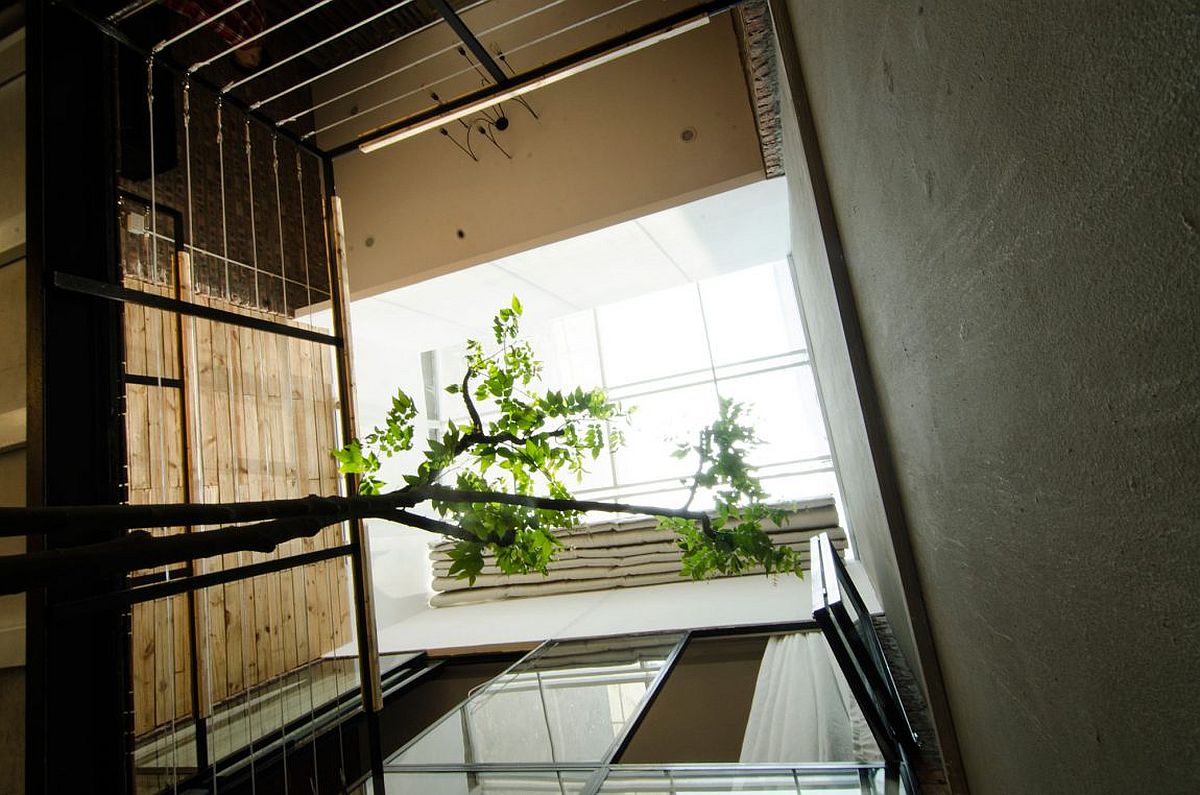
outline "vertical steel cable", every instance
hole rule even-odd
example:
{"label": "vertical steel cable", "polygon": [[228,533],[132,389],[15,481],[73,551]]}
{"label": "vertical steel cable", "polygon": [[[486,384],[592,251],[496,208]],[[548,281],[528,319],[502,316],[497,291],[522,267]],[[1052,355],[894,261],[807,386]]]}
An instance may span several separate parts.
{"label": "vertical steel cable", "polygon": [[[250,123],[248,118],[244,121],[245,149],[249,199],[251,239],[252,246],[251,259],[255,281],[255,312],[264,312],[258,286],[259,269],[258,264],[256,216],[254,202],[254,178]],[[254,367],[256,396],[255,401],[259,407],[259,427],[253,431],[260,434],[265,422],[269,438],[269,421],[264,421],[261,410],[265,405],[267,412],[271,411],[267,376],[264,370],[267,361],[263,354],[263,339],[267,332],[251,331],[251,337],[256,354]],[[286,740],[283,734],[285,724],[283,708],[283,696],[282,689],[279,693],[281,747],[283,755],[284,792],[287,793],[287,761]],[[271,489],[273,497],[278,498],[271,475],[270,444],[266,451],[262,451],[262,475],[272,484]],[[270,575],[276,581],[279,610],[282,611],[283,604],[281,587],[282,571]],[[281,555],[277,545],[273,555],[277,561]],[[260,670],[260,679],[267,679]],[[281,630],[276,622],[276,632]],[[267,643],[272,643],[268,636]],[[284,681],[281,675],[280,684]]]}
{"label": "vertical steel cable", "polygon": [[[301,222],[302,251],[307,305],[312,304],[309,274],[310,263],[308,255],[306,213],[304,204],[303,173],[300,151],[297,149],[295,156],[297,178],[299,190],[299,214]],[[314,781],[319,779],[318,757],[316,752],[315,713],[314,678],[319,669],[318,659],[312,660],[309,664],[310,745],[313,753]],[[320,640],[312,638],[308,633],[308,626],[306,621],[306,637],[308,641],[310,658],[314,655],[314,644],[319,648]],[[306,577],[304,591],[306,620],[308,611],[309,590]],[[303,343],[311,346],[312,350],[319,355],[321,350],[320,346],[310,343]],[[314,412],[314,431],[319,430]],[[310,371],[301,377],[310,377],[312,372],[310,359]],[[325,564],[308,564],[314,567]],[[319,434],[314,434],[314,439],[319,438]]]}
{"label": "vertical steel cable", "polygon": [[[196,409],[193,413],[193,432],[190,437],[197,453],[195,457],[200,502],[206,502],[204,458],[202,435],[202,419],[198,353],[198,331],[196,317],[190,317],[185,321],[191,324],[193,345],[188,353],[191,362],[192,382],[184,385],[192,391],[193,404]],[[191,289],[188,300],[194,300],[198,285],[195,247],[193,206],[194,200],[191,166],[190,126],[191,122],[190,103],[190,81],[185,80],[183,84],[183,110],[185,154],[185,182],[187,202],[187,248],[191,249],[188,261]],[[211,615],[206,591],[201,591],[201,611],[204,628],[203,649],[207,702],[210,712],[208,719],[210,725],[216,725],[212,719],[213,699],[213,672],[211,642]],[[214,795],[218,793],[215,746],[209,745],[209,756],[214,768],[211,782]],[[206,560],[200,559],[195,562],[201,574],[207,570]],[[210,759],[197,759],[197,767],[204,770]],[[210,372],[215,372],[210,359]]]}
{"label": "vertical steel cable", "polygon": [[[150,195],[151,283],[157,283],[158,265],[157,199],[156,190],[156,169],[154,125],[153,58],[147,58],[147,85],[146,89],[149,149]],[[178,791],[178,742],[176,722],[177,699],[175,673],[174,597],[167,597],[165,601],[167,609],[167,624],[170,690],[171,784],[173,793]],[[159,498],[162,503],[168,502],[166,491],[166,454],[164,421],[166,416],[164,410],[158,424]],[[163,393],[163,340],[161,331],[155,335],[156,371],[156,390],[155,395],[161,409],[165,409],[165,399]],[[158,642],[158,627],[156,622],[154,629],[156,657],[161,651],[161,646]],[[170,581],[170,568],[167,564],[163,570],[166,581]],[[167,321],[166,312],[160,312],[163,324]],[[147,393],[147,410],[149,410],[149,393]]]}
{"label": "vertical steel cable", "polygon": [[[244,694],[244,700],[252,793],[256,793],[256,774],[253,744],[253,725],[250,709],[250,687],[247,663],[245,598],[240,598],[239,605],[241,619],[239,627]],[[217,129],[216,138],[219,150],[220,194],[223,255],[225,272],[225,296],[227,301],[233,302],[230,293],[228,239],[224,169],[222,100],[217,97]],[[232,475],[235,502],[240,501],[236,459],[236,441],[233,437],[235,425],[234,414],[234,404],[235,398],[232,374],[232,349],[228,332],[225,336],[226,360],[226,372],[231,450],[234,465]],[[245,565],[244,552],[238,551],[238,566]],[[241,580],[242,588],[253,585],[247,580]]]}

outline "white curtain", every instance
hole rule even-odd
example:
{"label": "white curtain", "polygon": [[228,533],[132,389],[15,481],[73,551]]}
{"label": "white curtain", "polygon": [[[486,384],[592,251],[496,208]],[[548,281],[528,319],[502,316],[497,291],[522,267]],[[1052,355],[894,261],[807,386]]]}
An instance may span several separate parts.
{"label": "white curtain", "polygon": [[768,642],[760,667],[740,758],[743,763],[863,762],[881,761],[881,757],[868,726],[821,632],[803,632],[771,637]]}

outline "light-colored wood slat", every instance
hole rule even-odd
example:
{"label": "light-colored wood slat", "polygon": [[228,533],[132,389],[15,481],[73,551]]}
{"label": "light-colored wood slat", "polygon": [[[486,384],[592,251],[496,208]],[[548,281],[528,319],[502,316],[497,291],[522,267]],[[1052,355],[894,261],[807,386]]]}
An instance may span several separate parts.
{"label": "light-colored wood slat", "polygon": [[309,657],[313,659],[319,657],[323,649],[321,638],[320,605],[319,603],[320,595],[318,584],[323,577],[323,573],[320,569],[321,563],[304,565],[305,610],[306,614],[306,635]]}
{"label": "light-colored wood slat", "polygon": [[335,580],[336,594],[334,603],[337,610],[335,624],[335,641],[339,646],[352,640],[350,631],[352,611],[352,595],[350,589],[350,576],[348,559],[343,557],[332,561],[335,567]]}
{"label": "light-colored wood slat", "polygon": [[[183,441],[183,453],[186,458],[189,473],[188,494],[191,502],[205,502],[205,487],[200,403],[199,394],[197,320],[176,315],[181,359],[179,369],[182,384],[183,426],[186,432]],[[195,630],[193,636],[198,649],[189,647],[191,658],[195,661],[197,704],[201,718],[211,715],[210,689],[208,680],[210,672],[204,652],[209,642],[207,617],[208,611],[207,592],[202,590],[192,595],[190,619]],[[175,263],[178,289],[176,297],[182,300],[193,300],[190,257],[185,253],[179,253]],[[209,560],[194,562],[195,573],[206,573],[214,569]],[[201,532],[203,527],[192,527],[189,532]]]}
{"label": "light-colored wood slat", "polygon": [[135,730],[139,734],[151,729],[156,725],[155,714],[155,691],[154,668],[155,646],[154,627],[155,615],[153,603],[143,603],[132,606],[132,664],[134,684],[134,708]]}
{"label": "light-colored wood slat", "polygon": [[127,303],[123,305],[126,330],[126,372],[143,375],[146,371],[146,309],[139,305]]}
{"label": "light-colored wood slat", "polygon": [[150,475],[149,406],[147,396],[148,387],[135,384],[127,384],[126,389],[127,466],[129,491],[149,489],[150,484]]}
{"label": "light-colored wood slat", "polygon": [[190,641],[188,601],[186,595],[173,596],[175,653],[174,657],[175,699],[174,713],[177,718],[192,716],[191,685],[192,650]]}
{"label": "light-colored wood slat", "polygon": [[154,718],[156,725],[163,725],[173,717],[173,701],[171,691],[173,680],[173,671],[170,658],[172,622],[170,618],[170,607],[168,599],[157,599],[152,603],[154,620],[153,632],[155,641],[154,648]]}
{"label": "light-colored wood slat", "polygon": [[160,388],[165,448],[163,452],[165,459],[164,469],[166,480],[164,486],[172,501],[179,501],[183,499],[183,420],[182,396],[179,390],[172,387]]}

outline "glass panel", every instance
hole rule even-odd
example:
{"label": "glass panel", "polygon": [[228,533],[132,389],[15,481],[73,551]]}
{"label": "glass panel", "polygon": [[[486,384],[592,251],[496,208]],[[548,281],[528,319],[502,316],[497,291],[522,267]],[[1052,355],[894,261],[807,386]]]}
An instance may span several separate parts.
{"label": "glass panel", "polygon": [[752,451],[752,462],[758,466],[779,462],[829,455],[829,449],[811,368],[799,367],[722,380],[719,386],[721,395],[749,405],[752,423],[757,435],[763,442]]}
{"label": "glass panel", "polygon": [[590,771],[531,771],[517,772],[386,772],[385,777],[386,792],[390,795],[535,795],[539,793],[550,793],[554,795],[573,795],[584,791],[589,778],[594,774]]}
{"label": "glass panel", "polygon": [[546,645],[491,682],[389,760],[388,765],[520,762],[599,762],[635,713],[681,634],[554,642]]}
{"label": "glass panel", "polygon": [[626,402],[637,406],[633,424],[622,429],[625,435],[625,445],[614,454],[619,484],[630,484],[672,478],[686,478],[694,472],[696,464],[695,458],[677,459],[672,456],[678,442],[696,443],[700,429],[711,423],[718,413],[717,394],[711,382],[660,393],[641,395]]}
{"label": "glass panel", "polygon": [[611,387],[684,372],[709,370],[710,362],[697,290],[693,284],[652,293],[633,299],[601,307],[596,310],[606,382]]}
{"label": "glass panel", "polygon": [[699,283],[710,339],[714,364],[718,366],[776,355],[805,348],[798,308],[786,263],[776,262],[704,280]]}
{"label": "glass panel", "polygon": [[735,768],[715,769],[643,769],[631,770],[614,767],[597,792],[615,795],[689,795],[693,793],[781,793],[835,795],[872,795],[884,792],[882,771],[870,768],[854,769],[803,769],[752,770]]}

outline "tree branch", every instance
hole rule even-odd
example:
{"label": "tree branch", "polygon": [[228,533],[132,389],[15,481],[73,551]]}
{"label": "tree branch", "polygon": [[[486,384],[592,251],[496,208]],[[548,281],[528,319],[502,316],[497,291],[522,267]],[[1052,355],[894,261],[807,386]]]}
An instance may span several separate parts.
{"label": "tree branch", "polygon": [[630,504],[542,497],[490,491],[468,491],[426,484],[384,494],[347,497],[308,497],[290,500],[202,505],[97,506],[0,509],[0,520],[24,525],[23,532],[4,527],[3,535],[88,529],[130,529],[254,521],[265,516],[274,518],[248,525],[224,526],[212,530],[155,537],[145,532],[134,532],[118,539],[74,547],[0,557],[0,593],[14,593],[70,576],[96,577],[243,551],[272,552],[280,543],[315,534],[323,528],[351,518],[376,518],[399,523],[469,542],[506,545],[504,539],[483,541],[461,527],[403,510],[430,499],[451,503],[496,503],[556,511],[596,511],[682,518],[698,522],[709,537],[716,537],[707,513]]}
{"label": "tree branch", "polygon": [[692,483],[688,493],[688,497],[684,505],[684,509],[688,509],[693,501],[697,492],[699,485],[699,478],[703,471],[708,452],[708,434],[704,429],[700,433],[700,445],[697,451],[699,457],[699,461],[696,473],[692,476]]}
{"label": "tree branch", "polygon": [[482,434],[483,428],[481,418],[477,409],[474,404],[469,391],[469,383],[472,372],[468,366],[461,385],[461,391],[474,431],[478,433]]}
{"label": "tree branch", "polygon": [[414,528],[436,533],[459,540],[479,543],[480,539],[457,525],[412,513],[405,510],[400,509],[378,517]]}
{"label": "tree branch", "polygon": [[0,593],[15,593],[66,578],[92,578],[243,551],[271,552],[281,543],[298,538],[311,536],[341,519],[325,516],[305,516],[263,522],[246,526],[224,527],[209,531],[156,537],[147,532],[137,531],[123,537],[99,543],[11,556],[0,556]]}
{"label": "tree branch", "polygon": [[328,517],[331,523],[347,519],[370,517],[385,509],[411,507],[426,498],[413,496],[408,488],[379,495],[323,496],[311,495],[302,498],[238,503],[186,504],[112,505],[0,508],[0,536],[20,536],[40,533],[55,534],[79,530],[97,531],[184,526],[216,525],[306,517]]}
{"label": "tree branch", "polygon": [[452,503],[497,503],[560,511],[598,511],[602,512],[640,514],[681,518],[702,522],[708,519],[707,514],[683,509],[668,509],[660,507],[618,503],[541,497],[490,491],[465,491],[436,485],[414,487],[409,494],[424,499],[432,499]]}

